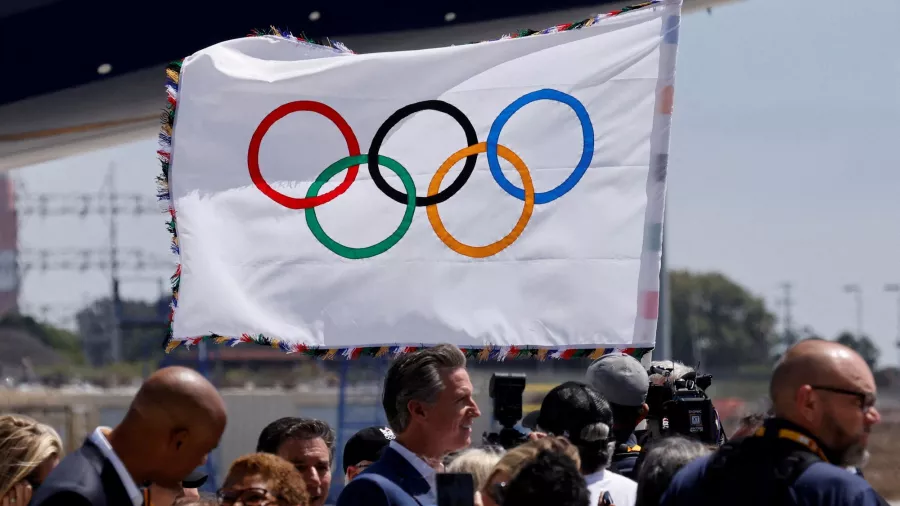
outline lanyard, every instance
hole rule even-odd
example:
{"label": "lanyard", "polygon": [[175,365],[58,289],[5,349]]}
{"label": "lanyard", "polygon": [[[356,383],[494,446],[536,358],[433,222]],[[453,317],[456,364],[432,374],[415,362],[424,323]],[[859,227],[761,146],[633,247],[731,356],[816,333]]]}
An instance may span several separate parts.
{"label": "lanyard", "polygon": [[[825,462],[829,462],[829,460],[816,442],[809,437],[790,429],[779,429],[777,435],[778,438],[789,440],[804,446],[813,453]],[[760,427],[753,436],[760,437],[766,436],[766,427]]]}

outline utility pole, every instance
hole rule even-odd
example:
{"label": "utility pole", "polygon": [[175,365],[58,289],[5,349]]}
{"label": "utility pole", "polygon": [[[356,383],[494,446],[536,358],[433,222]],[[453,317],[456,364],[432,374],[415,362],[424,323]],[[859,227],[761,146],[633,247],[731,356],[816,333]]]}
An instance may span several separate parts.
{"label": "utility pole", "polygon": [[[889,293],[897,293],[897,339],[895,344],[900,351],[900,283],[893,283],[885,285],[885,291]],[[900,359],[898,359],[898,365],[900,365]]]}
{"label": "utility pole", "polygon": [[862,291],[859,284],[849,284],[844,286],[844,292],[854,294],[856,310],[856,327],[857,339],[860,339],[863,335],[863,306]]}
{"label": "utility pole", "polygon": [[107,177],[109,205],[109,257],[111,292],[110,331],[110,340],[111,362],[116,363],[122,361],[121,342],[121,303],[119,287],[119,274],[117,220],[119,210],[117,204],[115,177],[116,164],[111,161]]}
{"label": "utility pole", "polygon": [[791,293],[793,285],[789,282],[785,282],[780,285],[783,291],[783,298],[779,300],[779,304],[782,305],[784,311],[782,320],[783,328],[783,342],[787,348],[796,343],[796,336],[793,330],[792,308],[794,304]]}
{"label": "utility pole", "polygon": [[[671,324],[671,303],[670,298],[669,275],[667,263],[666,246],[666,222],[664,219],[661,253],[659,305],[656,341],[656,346],[651,355],[647,360],[661,360],[672,359]],[[649,368],[649,363],[646,364]]]}

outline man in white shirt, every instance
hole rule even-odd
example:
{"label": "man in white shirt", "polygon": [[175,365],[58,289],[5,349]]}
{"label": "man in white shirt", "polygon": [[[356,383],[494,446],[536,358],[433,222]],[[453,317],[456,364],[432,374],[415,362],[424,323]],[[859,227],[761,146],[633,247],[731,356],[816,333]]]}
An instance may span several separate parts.
{"label": "man in white shirt", "polygon": [[590,492],[592,506],[602,505],[633,506],[636,500],[637,485],[635,481],[607,470],[615,447],[615,437],[612,432],[613,422],[613,413],[609,404],[596,389],[586,384],[577,382],[566,382],[549,391],[543,400],[537,420],[537,431],[567,438],[578,448],[581,461],[581,470]]}
{"label": "man in white shirt", "polygon": [[217,446],[226,424],[225,405],[214,387],[196,371],[180,367],[171,367],[156,371],[139,389],[122,423],[108,432],[99,427],[88,437],[82,447],[68,456],[50,473],[31,501],[31,506],[141,506],[144,496],[136,484],[151,482],[166,487],[176,487],[197,467],[205,462],[207,454]]}
{"label": "man in white shirt", "polygon": [[442,460],[446,454],[470,446],[473,420],[481,415],[473,397],[473,387],[465,368],[466,360],[460,349],[452,345],[443,344],[401,356],[391,365],[384,382],[383,405],[390,427],[396,436],[377,462],[353,479],[342,492],[338,500],[338,506],[433,506],[437,504],[436,473],[443,471]]}

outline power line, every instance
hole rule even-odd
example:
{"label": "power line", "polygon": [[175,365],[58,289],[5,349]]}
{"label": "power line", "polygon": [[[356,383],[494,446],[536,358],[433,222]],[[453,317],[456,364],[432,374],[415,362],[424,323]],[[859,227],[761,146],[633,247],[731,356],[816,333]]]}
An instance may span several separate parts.
{"label": "power line", "polygon": [[35,216],[42,218],[65,216],[74,216],[83,218],[99,215],[126,215],[139,216],[160,214],[160,204],[156,200],[141,194],[127,193],[79,193],[73,194],[59,193],[19,194],[16,203],[16,212],[21,216]]}
{"label": "power line", "polygon": [[116,265],[114,266],[107,251],[93,249],[55,248],[53,249],[25,249],[20,252],[17,259],[18,268],[22,278],[29,273],[56,271],[84,272],[97,270],[110,271],[114,267],[118,270],[132,272],[140,272],[151,270],[174,269],[174,261],[170,256],[147,254],[143,249],[133,249],[121,250],[117,252]]}

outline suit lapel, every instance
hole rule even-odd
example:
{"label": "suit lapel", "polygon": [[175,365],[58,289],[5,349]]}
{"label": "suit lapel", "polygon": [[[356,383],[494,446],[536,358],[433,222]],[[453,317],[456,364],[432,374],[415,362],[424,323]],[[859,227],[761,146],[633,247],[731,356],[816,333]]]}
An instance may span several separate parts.
{"label": "suit lapel", "polygon": [[108,504],[131,506],[132,502],[122,481],[112,462],[105,458],[101,450],[88,438],[83,446],[86,457],[100,477],[101,483],[107,496]]}
{"label": "suit lapel", "polygon": [[394,472],[394,481],[421,506],[426,506],[432,502],[431,491],[431,487],[427,481],[415,468],[407,459],[393,449],[388,447],[384,453],[381,460],[385,461],[386,467]]}

